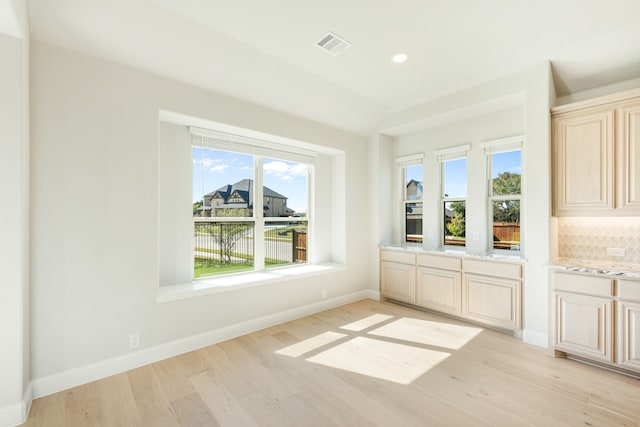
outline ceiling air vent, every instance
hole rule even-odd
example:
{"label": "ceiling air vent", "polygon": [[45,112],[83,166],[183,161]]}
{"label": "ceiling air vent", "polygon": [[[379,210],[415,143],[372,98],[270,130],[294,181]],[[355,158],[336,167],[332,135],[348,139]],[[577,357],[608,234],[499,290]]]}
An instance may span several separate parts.
{"label": "ceiling air vent", "polygon": [[317,46],[325,50],[334,55],[338,55],[351,46],[351,43],[337,35],[333,33],[328,32],[323,38],[316,43],[316,47]]}

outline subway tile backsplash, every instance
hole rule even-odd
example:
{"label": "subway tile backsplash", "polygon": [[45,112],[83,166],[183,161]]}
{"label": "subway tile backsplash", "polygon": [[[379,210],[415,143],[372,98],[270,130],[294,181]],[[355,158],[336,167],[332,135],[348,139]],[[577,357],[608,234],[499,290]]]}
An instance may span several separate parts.
{"label": "subway tile backsplash", "polygon": [[[570,218],[558,218],[558,257],[563,258],[568,258],[586,260],[605,261],[634,264],[640,264],[640,218],[631,217],[581,218],[574,217]],[[625,248],[625,257],[607,256],[607,248]]]}

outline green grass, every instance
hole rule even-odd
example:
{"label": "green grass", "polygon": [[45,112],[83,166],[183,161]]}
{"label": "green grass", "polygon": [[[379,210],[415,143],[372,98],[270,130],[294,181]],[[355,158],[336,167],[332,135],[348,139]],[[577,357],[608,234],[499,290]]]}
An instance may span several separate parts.
{"label": "green grass", "polygon": [[[194,259],[194,278],[233,273],[254,270],[253,261],[252,257],[244,256],[247,260],[247,263],[235,264],[223,264],[218,260],[213,260],[195,257]],[[293,264],[293,262],[282,261],[265,257],[265,267],[270,268]]]}
{"label": "green grass", "polygon": [[194,278],[239,272],[245,271],[249,271],[253,269],[253,263],[235,264],[222,264],[214,260],[210,260],[199,258],[194,258]]}

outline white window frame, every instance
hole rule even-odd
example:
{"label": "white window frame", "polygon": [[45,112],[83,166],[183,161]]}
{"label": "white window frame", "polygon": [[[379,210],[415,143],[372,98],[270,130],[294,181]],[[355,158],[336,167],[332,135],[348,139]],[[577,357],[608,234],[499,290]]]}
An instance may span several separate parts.
{"label": "white window frame", "polygon": [[[496,140],[486,141],[481,145],[484,150],[486,160],[487,182],[487,237],[487,250],[491,253],[502,254],[519,255],[523,253],[524,243],[524,233],[520,232],[520,238],[519,249],[498,249],[494,248],[493,235],[493,229],[494,225],[493,216],[493,201],[503,201],[518,200],[520,203],[520,230],[523,230],[524,218],[523,194],[524,184],[523,162],[524,156],[524,143],[525,139],[524,135],[516,135],[518,136],[509,137]],[[492,165],[493,155],[520,150],[521,186],[519,195],[493,195],[493,190]]]}
{"label": "white window frame", "polygon": [[[395,162],[398,169],[398,175],[401,189],[399,193],[400,195],[400,228],[402,244],[405,245],[423,245],[425,240],[424,237],[425,222],[424,209],[424,191],[421,199],[408,200],[407,193],[406,183],[407,185],[406,169],[415,166],[422,166],[422,183],[424,188],[424,153],[417,153],[411,155],[396,157]],[[408,203],[421,203],[423,208],[422,226],[423,234],[420,242],[408,242],[406,232],[406,211]]]}
{"label": "white window frame", "polygon": [[[445,208],[445,203],[460,201],[464,201],[466,211],[466,205],[467,197],[447,197],[445,194],[445,162],[459,160],[463,159],[467,160],[467,153],[471,147],[470,143],[464,145],[458,146],[435,151],[434,153],[439,165],[440,187],[440,194],[439,215],[440,243],[443,248],[462,250],[466,250],[467,240],[465,236],[465,246],[453,245],[447,245],[445,238],[445,226],[444,222]],[[468,160],[465,170],[465,179],[468,184]]]}
{"label": "white window frame", "polygon": [[[280,267],[265,268],[265,241],[264,237],[265,223],[280,222],[284,223],[292,221],[291,217],[265,217],[262,209],[264,197],[263,190],[263,169],[264,159],[268,158],[305,164],[307,168],[307,217],[295,217],[295,222],[307,222],[307,232],[306,265],[315,264],[312,242],[314,238],[313,216],[314,197],[313,190],[314,168],[317,153],[307,150],[294,147],[284,146],[275,143],[238,135],[231,134],[205,129],[190,127],[192,147],[199,147],[253,156],[253,217],[215,217],[216,222],[250,222],[254,224],[253,243],[253,269],[241,272],[193,278],[194,282],[229,275],[239,275],[283,268],[295,267],[300,265],[287,265]],[[210,222],[211,218],[200,218],[194,217],[192,222]],[[192,247],[196,247],[194,241]]]}

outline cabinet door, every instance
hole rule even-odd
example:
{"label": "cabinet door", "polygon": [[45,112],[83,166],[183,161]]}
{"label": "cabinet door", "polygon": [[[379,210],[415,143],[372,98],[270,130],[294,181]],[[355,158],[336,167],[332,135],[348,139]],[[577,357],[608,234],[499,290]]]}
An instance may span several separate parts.
{"label": "cabinet door", "polygon": [[558,216],[569,215],[605,214],[614,208],[613,192],[614,188],[614,140],[613,135],[614,109],[600,109],[575,112],[556,117],[553,121],[554,133],[553,173],[554,183],[554,214]]}
{"label": "cabinet door", "polygon": [[381,291],[383,296],[400,301],[415,304],[415,297],[416,269],[414,265],[403,264],[385,261],[381,261]]}
{"label": "cabinet door", "polygon": [[618,317],[618,358],[617,362],[625,368],[640,371],[640,303],[622,301],[618,301],[617,311]]}
{"label": "cabinet door", "polygon": [[612,309],[613,303],[611,298],[607,298],[562,292],[555,292],[556,325],[555,345],[557,349],[568,353],[606,362],[613,362],[612,343],[613,328],[612,319]]}
{"label": "cabinet door", "polygon": [[640,101],[635,102],[622,105],[618,111],[618,158],[617,156],[618,186],[617,207],[629,214],[640,212]]}
{"label": "cabinet door", "polygon": [[461,298],[460,294],[461,282],[461,273],[458,271],[452,271],[422,267],[418,267],[417,272],[416,301],[416,305],[431,309],[454,314],[460,314],[461,310]]}
{"label": "cabinet door", "polygon": [[462,315],[470,319],[503,329],[516,330],[521,328],[521,282],[517,280],[502,279],[470,274],[465,274],[462,289]]}

